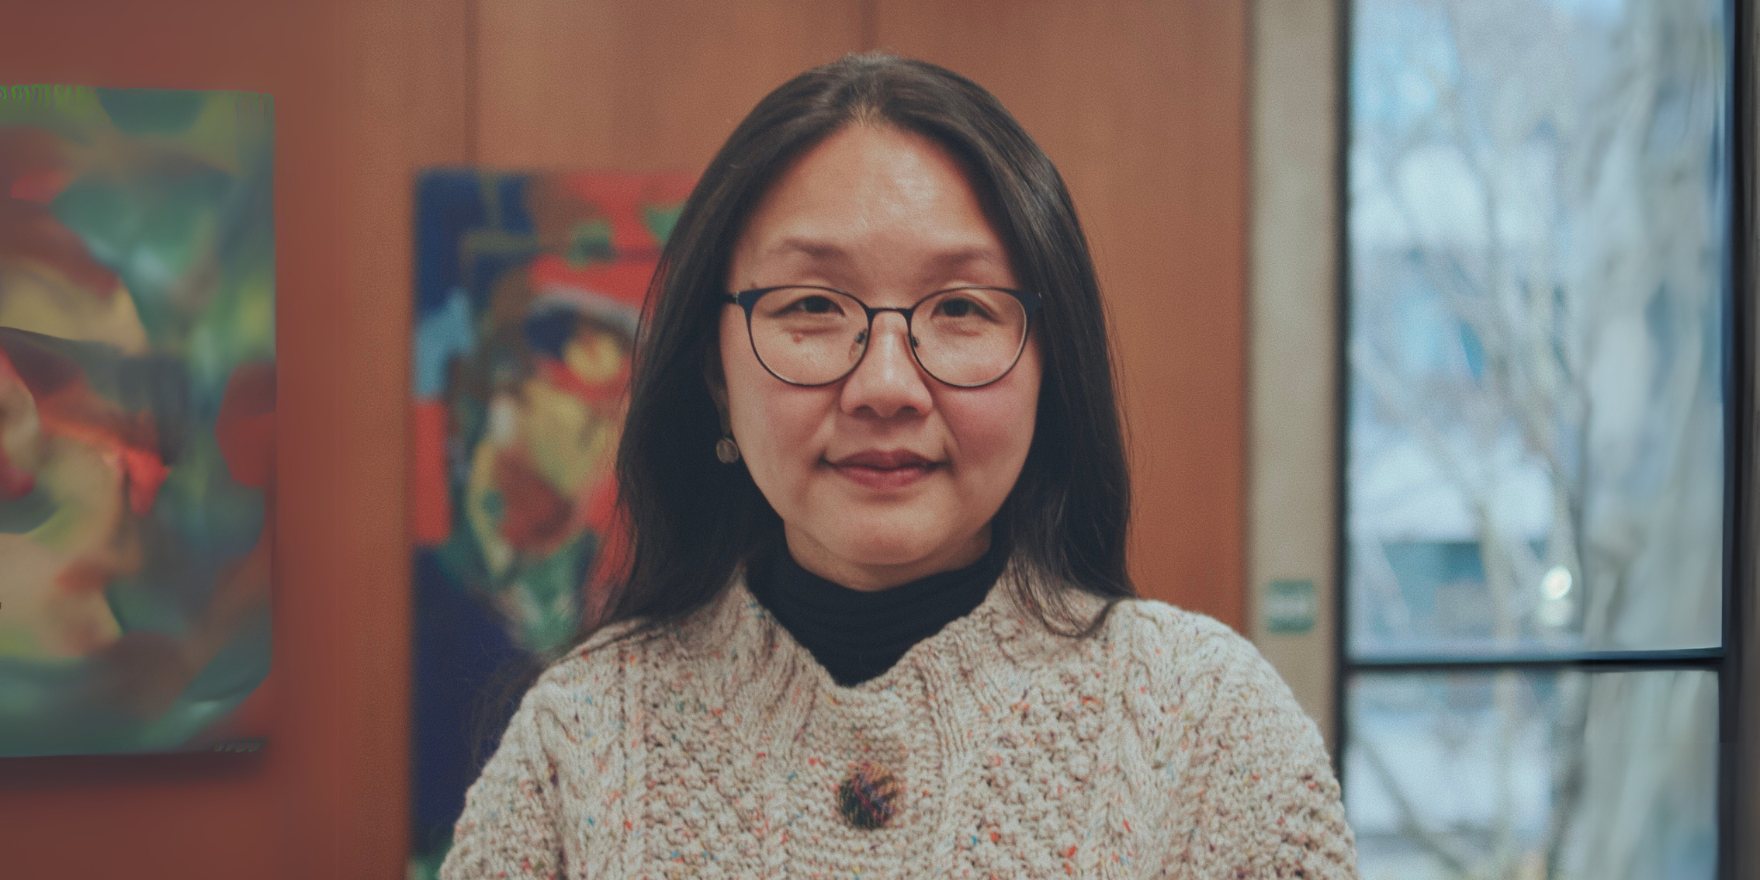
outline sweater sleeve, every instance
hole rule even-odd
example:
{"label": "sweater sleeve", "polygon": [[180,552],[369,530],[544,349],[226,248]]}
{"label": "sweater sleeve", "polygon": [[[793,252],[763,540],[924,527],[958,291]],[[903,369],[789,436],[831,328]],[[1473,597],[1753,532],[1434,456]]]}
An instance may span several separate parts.
{"label": "sweater sleeve", "polygon": [[1309,880],[1353,880],[1358,877],[1353,834],[1346,821],[1340,791],[1321,737],[1280,677],[1252,644],[1218,621],[1159,603],[1131,603],[1152,621],[1158,637],[1149,640],[1142,672],[1149,698],[1138,715],[1155,764],[1169,788],[1170,876],[1238,880],[1303,877]]}
{"label": "sweater sleeve", "polygon": [[559,878],[564,876],[564,859],[559,832],[558,769],[555,748],[565,736],[555,710],[556,685],[548,675],[527,692],[507,728],[498,747],[478,778],[467,791],[465,807],[454,829],[452,845],[440,870],[440,880],[473,880],[481,878]]}

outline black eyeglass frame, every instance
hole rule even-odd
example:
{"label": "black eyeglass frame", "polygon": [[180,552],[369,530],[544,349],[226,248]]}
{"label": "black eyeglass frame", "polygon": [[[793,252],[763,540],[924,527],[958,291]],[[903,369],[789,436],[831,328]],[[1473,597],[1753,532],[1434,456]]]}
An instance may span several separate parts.
{"label": "black eyeglass frame", "polygon": [[[856,370],[865,358],[871,339],[873,322],[878,313],[897,312],[905,317],[912,360],[928,375],[944,385],[964,389],[984,387],[1005,378],[1016,366],[1032,329],[1032,320],[1042,300],[1037,292],[979,285],[966,285],[936,290],[925,295],[910,307],[871,307],[849,292],[820,285],[791,284],[752,289],[726,294],[726,302],[741,307],[745,314],[749,344],[757,360],[770,375],[788,384],[800,387],[823,387],[843,380]],[[751,326],[754,307],[759,298],[770,292],[785,289],[821,290],[842,295],[855,302],[865,311],[867,325],[861,336],[862,352],[844,373],[826,382],[808,383],[794,381],[780,375],[767,364],[757,349]],[[939,295],[962,290],[981,290],[1001,292],[1013,296],[1022,306],[1025,313],[1025,322],[1020,343],[1007,368],[994,378],[981,383],[966,385],[946,381],[935,375],[920,359],[916,351],[918,343],[912,327],[913,313],[925,302]]]}

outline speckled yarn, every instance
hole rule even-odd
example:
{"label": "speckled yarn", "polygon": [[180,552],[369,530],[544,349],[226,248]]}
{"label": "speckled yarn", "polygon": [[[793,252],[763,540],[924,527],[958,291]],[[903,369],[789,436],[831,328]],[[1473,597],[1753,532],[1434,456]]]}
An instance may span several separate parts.
{"label": "speckled yarn", "polygon": [[[847,689],[837,685],[736,580],[716,601],[677,627],[620,639],[628,625],[604,630],[546,672],[523,700],[499,747],[470,791],[441,877],[466,878],[880,877],[1355,878],[1353,840],[1318,731],[1253,645],[1213,619],[1146,599],[1123,602],[1096,638],[1076,641],[1049,633],[999,585],[975,611],[915,646],[883,675]],[[868,785],[884,789],[887,815],[877,827],[861,827],[840,809],[840,789],[866,764]]]}

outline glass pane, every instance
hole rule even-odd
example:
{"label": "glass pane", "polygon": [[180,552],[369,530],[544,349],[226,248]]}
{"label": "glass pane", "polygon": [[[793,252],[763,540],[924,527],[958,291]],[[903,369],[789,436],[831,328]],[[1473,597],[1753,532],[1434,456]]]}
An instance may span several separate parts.
{"label": "glass pane", "polygon": [[1354,677],[1347,689],[1349,740],[1344,752],[1344,791],[1348,819],[1355,832],[1363,880],[1422,880],[1475,877],[1562,880],[1711,880],[1716,862],[1717,674],[1708,671],[1546,672],[1503,671],[1441,674],[1365,674]]}
{"label": "glass pane", "polygon": [[1724,326],[1727,293],[1726,19],[1719,0],[1357,0],[1353,16],[1349,171],[1348,638],[1353,655],[1687,648],[1720,643],[1724,470]]}

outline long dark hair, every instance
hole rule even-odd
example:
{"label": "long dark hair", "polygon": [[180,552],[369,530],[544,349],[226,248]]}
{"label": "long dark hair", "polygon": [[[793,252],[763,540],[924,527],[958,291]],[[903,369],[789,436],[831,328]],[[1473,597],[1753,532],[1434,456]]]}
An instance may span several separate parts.
{"label": "long dark hair", "polygon": [[[706,357],[718,357],[718,327],[731,254],[749,216],[774,180],[801,154],[848,124],[888,125],[931,138],[960,161],[1009,254],[1020,284],[1042,294],[1039,325],[1043,370],[1034,436],[1022,473],[992,523],[992,540],[1002,540],[1031,576],[1013,579],[1017,596],[1055,631],[1091,636],[1117,599],[1136,596],[1125,565],[1131,489],[1103,308],[1088,246],[1063,181],[1051,162],[996,98],[973,81],[939,66],[880,53],[852,55],[802,73],[763,98],[718,151],[691,194],[662,253],[633,362],[629,405],[617,459],[620,512],[632,541],[619,589],[600,625],[640,619],[638,630],[673,622],[706,605],[726,588],[736,567],[776,539],[782,524],[743,466],[720,464],[713,452],[721,421],[705,380]],[[1099,615],[1077,616],[1067,600],[1070,589],[1109,599]]]}

